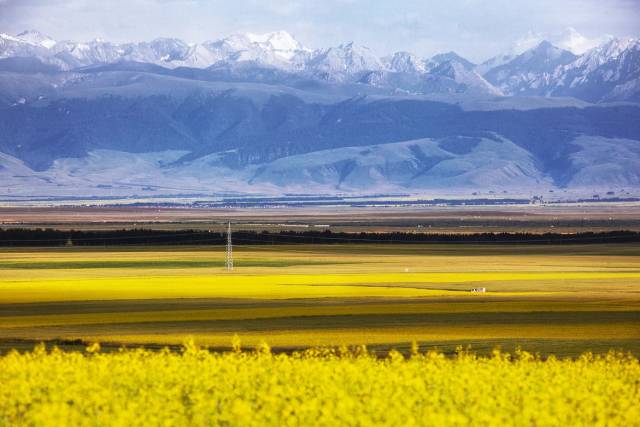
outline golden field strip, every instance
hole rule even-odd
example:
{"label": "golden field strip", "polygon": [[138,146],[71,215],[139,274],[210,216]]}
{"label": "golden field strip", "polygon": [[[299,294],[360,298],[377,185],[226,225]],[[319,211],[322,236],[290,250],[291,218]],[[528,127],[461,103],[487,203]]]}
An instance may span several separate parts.
{"label": "golden field strip", "polygon": [[[77,340],[113,345],[178,345],[189,335],[198,343],[219,348],[229,347],[232,336],[237,333],[245,344],[252,347],[264,340],[277,349],[366,344],[372,349],[407,348],[414,339],[427,348],[436,347],[447,351],[462,343],[483,351],[498,345],[510,350],[519,345],[528,350],[572,356],[587,350],[605,353],[610,347],[640,354],[640,247],[636,245],[466,245],[296,245],[239,247],[235,252],[236,269],[231,273],[223,270],[224,252],[220,247],[190,247],[0,249],[0,349],[26,348],[42,340],[70,347]],[[487,294],[470,293],[472,287],[487,287]]]}

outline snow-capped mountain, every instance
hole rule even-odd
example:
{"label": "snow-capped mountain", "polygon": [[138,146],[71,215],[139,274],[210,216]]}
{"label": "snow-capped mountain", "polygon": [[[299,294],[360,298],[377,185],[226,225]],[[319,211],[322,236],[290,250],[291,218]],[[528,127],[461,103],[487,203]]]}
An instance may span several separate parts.
{"label": "snow-capped mountain", "polygon": [[35,46],[40,46],[49,49],[53,48],[57,42],[50,37],[43,34],[35,30],[28,30],[21,33],[16,36],[19,40],[27,42],[32,44]]}
{"label": "snow-capped mountain", "polygon": [[308,51],[308,49],[304,48],[294,37],[285,31],[278,31],[276,32],[268,33],[259,35],[259,34],[248,33],[246,36],[250,41],[264,47],[265,50],[273,51],[275,55],[286,61],[290,60],[301,51]]}
{"label": "snow-capped mountain", "polygon": [[143,42],[136,45],[131,45],[127,46],[127,60],[142,62],[163,64],[171,64],[179,62],[190,55],[192,47],[181,40],[173,38],[160,38],[150,42]]}
{"label": "snow-capped mountain", "polygon": [[382,61],[386,69],[393,72],[404,73],[409,73],[420,74],[425,73],[427,69],[425,61],[417,56],[408,52],[397,52],[392,55],[382,58]]}
{"label": "snow-capped mountain", "polygon": [[23,56],[36,57],[46,63],[54,63],[59,65],[61,69],[68,70],[85,66],[125,61],[145,62],[172,68],[183,66],[205,68],[222,61],[245,62],[251,61],[264,65],[286,68],[290,67],[295,56],[309,52],[288,33],[281,31],[259,35],[250,33],[232,35],[223,39],[196,44],[188,44],[181,40],[170,38],[162,38],[147,42],[118,44],[98,39],[87,42],[64,41],[58,42],[35,31],[28,31],[15,36],[0,34],[0,58]]}
{"label": "snow-capped mountain", "polygon": [[87,42],[57,41],[32,29],[14,36],[0,33],[0,60],[14,58],[9,66],[17,68],[16,58],[35,58],[47,67],[23,61],[19,65],[24,68],[30,65],[40,71],[54,67],[62,71],[122,63],[140,63],[157,65],[170,70],[188,68],[199,70],[211,69],[216,77],[237,81],[268,81],[313,80],[338,84],[353,84],[366,85],[389,94],[419,94],[466,93],[472,96],[552,96],[575,97],[592,102],[621,100],[628,101],[638,100],[638,39],[613,39],[579,56],[545,41],[519,55],[500,55],[477,66],[452,51],[424,59],[408,52],[399,52],[380,58],[369,48],[352,43],[313,50],[305,47],[286,31],[279,31],[263,34],[235,34],[221,39],[192,44],[174,38],[162,38],[147,42],[117,44],[98,39]]}
{"label": "snow-capped mountain", "polygon": [[557,69],[554,76],[555,80],[552,92],[552,96],[575,96],[592,102],[620,100],[629,101],[640,101],[640,39],[614,39],[589,51],[575,61]]}
{"label": "snow-capped mountain", "polygon": [[437,67],[444,63],[456,63],[461,65],[464,69],[471,70],[476,66],[471,62],[452,51],[451,52],[443,53],[435,55],[427,60],[427,69],[432,69]]}
{"label": "snow-capped mountain", "polygon": [[[473,74],[473,64],[453,52],[437,55],[432,58],[423,59],[407,52],[399,52],[384,58],[377,57],[369,48],[351,42],[334,47],[312,50],[304,47],[291,35],[283,31],[262,34],[237,34],[217,40],[196,44],[188,44],[178,39],[163,38],[148,42],[117,44],[99,39],[84,43],[66,41],[58,42],[34,32],[23,33],[25,40],[18,36],[4,36],[5,46],[0,44],[0,58],[23,57],[34,57],[46,64],[56,66],[63,70],[70,70],[99,65],[135,62],[152,64],[171,69],[183,67],[223,71],[231,78],[243,78],[257,75],[252,67],[280,70],[320,81],[339,83],[362,83],[394,91],[398,90],[413,93],[463,93],[468,86],[474,94],[496,95],[501,93],[477,75],[470,76],[465,74]],[[444,63],[456,64],[448,73],[437,67]]]}
{"label": "snow-capped mountain", "polygon": [[437,55],[426,60],[422,60],[407,52],[399,52],[383,59],[384,69],[369,72],[363,75],[359,82],[400,92],[419,94],[467,94],[471,96],[502,96],[501,92],[487,81],[474,70],[475,65],[453,52]]}
{"label": "snow-capped mountain", "polygon": [[347,43],[332,48],[317,50],[311,54],[305,66],[306,71],[312,75],[323,80],[340,82],[346,81],[353,76],[363,72],[383,70],[384,66],[382,62],[369,48],[351,43]]}
{"label": "snow-capped mountain", "polygon": [[570,63],[576,60],[576,56],[570,52],[556,47],[549,42],[543,41],[537,46],[528,50],[509,61],[486,72],[484,76],[487,80],[502,90],[503,93],[513,95],[545,95],[553,83],[554,71],[559,67]]}
{"label": "snow-capped mountain", "polygon": [[[202,44],[209,56],[209,63],[203,62],[206,66],[235,63],[251,62],[257,65],[289,70],[298,68],[298,56],[305,56],[309,51],[289,34],[283,31],[279,31],[260,35],[251,33],[243,34],[237,34],[215,41],[209,41]],[[190,57],[186,57],[182,64],[187,65],[195,63]]]}
{"label": "snow-capped mountain", "polygon": [[506,95],[533,95],[554,97],[569,96],[592,102],[621,101],[638,101],[640,97],[640,41],[636,39],[618,39],[614,38],[578,56],[545,42],[515,57],[504,56],[494,58],[482,64],[476,68],[486,79],[501,89]]}
{"label": "snow-capped mountain", "polygon": [[47,57],[50,53],[48,48],[40,44],[24,39],[24,40],[17,36],[12,36],[4,33],[0,33],[0,58],[21,57]]}
{"label": "snow-capped mountain", "polygon": [[496,68],[508,63],[516,58],[517,54],[500,54],[502,55],[495,56],[476,66],[475,69],[480,75],[485,75],[489,71]]}
{"label": "snow-capped mountain", "polygon": [[0,197],[58,195],[156,195],[222,192],[311,193],[449,192],[469,194],[478,190],[524,194],[563,190],[589,195],[599,191],[640,194],[640,48],[638,40],[612,40],[579,56],[545,42],[517,56],[503,55],[477,65],[452,52],[425,58],[404,51],[380,58],[371,49],[352,43],[312,50],[303,46],[286,32],[240,34],[193,45],[172,37],[134,43],[56,41],[32,30],[15,36],[0,34]]}
{"label": "snow-capped mountain", "polygon": [[[449,88],[448,92],[459,93],[466,93],[472,95],[482,95],[503,96],[502,92],[487,81],[474,70],[474,65],[467,61],[461,61],[454,57],[449,56],[451,59],[444,60],[444,57],[432,58],[430,64],[432,67],[429,72],[432,81],[440,87],[445,87]],[[447,92],[444,89],[437,92]]]}

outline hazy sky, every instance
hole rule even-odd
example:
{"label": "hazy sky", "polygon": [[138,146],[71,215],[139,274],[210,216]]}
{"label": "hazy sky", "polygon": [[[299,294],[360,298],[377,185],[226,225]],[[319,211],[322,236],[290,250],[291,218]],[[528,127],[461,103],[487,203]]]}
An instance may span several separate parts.
{"label": "hazy sky", "polygon": [[380,55],[399,50],[407,50],[423,56],[453,50],[475,62],[509,50],[522,50],[544,38],[577,51],[585,50],[609,35],[621,37],[640,35],[640,0],[400,0],[390,1],[368,0],[294,0],[290,1],[236,0],[0,0],[0,32],[14,34],[25,29],[37,29],[56,39],[90,40],[97,37],[119,42],[149,40],[158,37],[176,37],[192,42],[214,39],[236,32],[267,32],[281,29],[288,31],[307,47],[326,47],[349,41],[366,45]]}

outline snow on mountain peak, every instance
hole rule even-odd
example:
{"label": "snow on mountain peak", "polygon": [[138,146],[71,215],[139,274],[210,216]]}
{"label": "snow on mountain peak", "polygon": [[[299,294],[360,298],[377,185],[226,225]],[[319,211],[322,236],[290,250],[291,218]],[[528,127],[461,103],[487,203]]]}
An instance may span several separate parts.
{"label": "snow on mountain peak", "polygon": [[314,52],[308,63],[309,67],[317,73],[320,73],[330,80],[341,80],[344,74],[352,74],[364,71],[376,71],[385,69],[382,62],[369,48],[355,44],[354,42],[340,44],[339,46],[325,49],[320,49]]}
{"label": "snow on mountain peak", "polygon": [[584,67],[588,73],[601,65],[606,63],[619,57],[623,52],[633,48],[640,49],[640,40],[631,38],[612,38],[607,42],[588,51],[577,60],[573,66],[574,68],[579,67]]}
{"label": "snow on mountain peak", "polygon": [[566,51],[555,46],[551,42],[544,40],[536,46],[528,51],[529,54],[533,56],[543,56],[550,60],[555,60],[559,58]]}
{"label": "snow on mountain peak", "polygon": [[22,40],[14,36],[4,33],[0,33],[0,39],[1,39],[13,42],[21,42]]}
{"label": "snow on mountain peak", "polygon": [[430,58],[429,61],[433,66],[437,66],[446,62],[453,62],[458,63],[465,67],[465,68],[470,70],[474,68],[475,64],[471,63],[471,62],[452,51],[449,52],[438,54]]}
{"label": "snow on mountain peak", "polygon": [[35,30],[28,30],[17,34],[16,38],[22,41],[26,42],[30,44],[44,47],[50,49],[58,43],[50,37],[43,34]]}
{"label": "snow on mountain peak", "polygon": [[292,58],[299,53],[308,51],[295,38],[285,31],[278,31],[263,34],[247,33],[240,33],[229,36],[222,39],[203,43],[204,47],[213,52],[215,57],[222,59],[233,57],[241,61],[257,61],[266,65],[282,67],[283,66],[287,67]]}
{"label": "snow on mountain peak", "polygon": [[[287,31],[277,31],[265,33],[240,33],[216,40],[192,44],[173,38],[159,38],[149,42],[113,43],[99,39],[87,42],[63,41],[58,42],[39,32],[31,30],[15,36],[0,34],[0,58],[34,58],[47,66],[63,70],[70,70],[95,65],[134,62],[158,65],[167,68],[187,67],[204,69],[210,67],[217,72],[233,74],[233,78],[251,79],[261,72],[260,78],[283,79],[295,72],[302,77],[337,83],[361,83],[389,90],[398,90],[410,93],[476,93],[515,96],[575,96],[588,100],[603,100],[609,86],[618,85],[614,99],[636,99],[636,87],[640,87],[637,75],[637,59],[640,54],[640,42],[636,39],[611,39],[579,56],[561,47],[565,45],[537,39],[537,45],[518,55],[504,55],[496,57],[477,66],[454,52],[443,53],[426,60],[403,50],[381,59],[367,47],[350,42],[331,47],[312,50],[305,48]],[[568,29],[564,38],[572,45],[581,43],[582,36],[573,29]],[[600,82],[606,82],[607,88],[600,87]],[[619,92],[631,93],[622,97]],[[263,69],[272,69],[264,75]],[[587,83],[593,86],[585,90]],[[582,92],[574,91],[578,86]]]}
{"label": "snow on mountain peak", "polygon": [[262,34],[246,33],[247,38],[253,43],[257,43],[267,45],[275,50],[282,51],[295,51],[303,49],[302,45],[290,34],[285,31],[278,31]]}
{"label": "snow on mountain peak", "polygon": [[598,47],[595,48],[591,51],[596,51],[606,56],[616,57],[625,50],[629,49],[635,45],[638,45],[639,40],[632,38],[612,38],[612,39]]}
{"label": "snow on mountain peak", "polygon": [[488,60],[478,65],[475,69],[480,75],[484,75],[491,70],[506,64],[516,58],[517,55],[513,54],[502,54],[504,55],[499,55]]}
{"label": "snow on mountain peak", "polygon": [[395,52],[393,55],[383,58],[386,67],[392,71],[406,73],[424,73],[426,70],[424,61],[409,52]]}
{"label": "snow on mountain peak", "polygon": [[525,65],[535,68],[539,70],[543,69],[547,72],[551,72],[556,67],[573,61],[578,57],[567,50],[561,49],[545,39],[536,46],[526,51],[513,60],[516,61],[521,65],[527,64]]}

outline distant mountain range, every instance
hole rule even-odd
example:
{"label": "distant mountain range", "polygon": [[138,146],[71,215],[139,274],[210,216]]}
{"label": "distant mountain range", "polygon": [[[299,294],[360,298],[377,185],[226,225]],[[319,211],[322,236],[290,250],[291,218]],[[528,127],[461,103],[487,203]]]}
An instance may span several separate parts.
{"label": "distant mountain range", "polygon": [[132,195],[149,196],[197,193],[438,193],[504,192],[523,194],[563,190],[575,192],[612,191],[623,195],[640,186],[640,42],[636,39],[613,39],[579,56],[545,42],[518,55],[502,55],[477,65],[451,52],[424,59],[404,51],[380,58],[367,48],[351,43],[324,49],[307,49],[286,32],[237,35],[193,45],[177,39],[159,39],[149,42],[118,44],[100,40],[88,42],[56,41],[33,30],[13,36],[0,33],[0,196],[27,197],[50,195]]}
{"label": "distant mountain range", "polygon": [[[556,47],[545,41],[519,55],[502,55],[477,65],[452,52],[424,59],[403,51],[380,59],[368,48],[351,43],[329,48],[312,50],[304,47],[287,32],[282,31],[265,34],[237,34],[223,39],[196,44],[189,44],[179,39],[163,38],[148,42],[119,44],[98,40],[82,43],[70,41],[57,41],[36,31],[26,31],[16,36],[0,34],[1,69],[27,71],[64,71],[88,69],[108,65],[134,63],[154,64],[168,69],[187,68],[204,69],[241,80],[261,79],[281,83],[296,78],[334,82],[367,84],[392,91],[418,94],[441,93],[466,93],[514,96],[570,96],[590,102],[640,100],[640,41],[636,39],[614,39],[580,56]],[[31,58],[31,62],[18,62],[16,58]]]}

